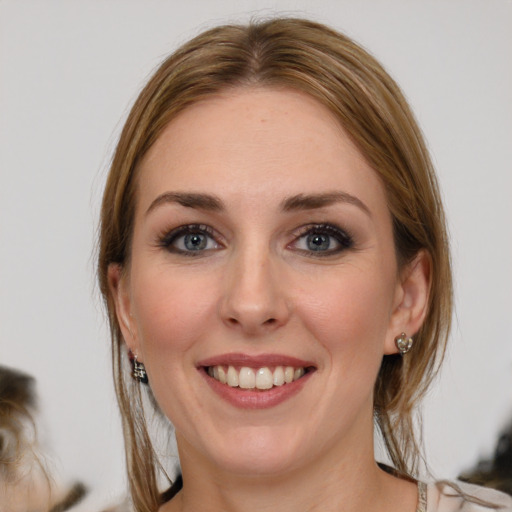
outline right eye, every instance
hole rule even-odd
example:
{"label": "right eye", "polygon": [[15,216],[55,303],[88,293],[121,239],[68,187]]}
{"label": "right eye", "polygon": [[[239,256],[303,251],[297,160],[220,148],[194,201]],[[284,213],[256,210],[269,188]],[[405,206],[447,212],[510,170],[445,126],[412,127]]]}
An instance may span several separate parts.
{"label": "right eye", "polygon": [[213,251],[222,247],[215,239],[213,231],[209,226],[203,225],[194,225],[181,226],[169,232],[161,238],[160,245],[166,248],[168,251],[189,256],[196,256],[207,251]]}

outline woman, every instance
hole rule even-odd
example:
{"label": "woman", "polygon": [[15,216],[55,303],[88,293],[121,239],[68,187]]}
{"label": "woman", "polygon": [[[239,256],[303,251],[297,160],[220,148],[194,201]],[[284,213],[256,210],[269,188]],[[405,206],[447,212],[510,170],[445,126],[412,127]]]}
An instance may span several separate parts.
{"label": "woman", "polygon": [[[99,277],[111,323],[116,387],[122,413],[132,497],[136,510],[254,510],[268,507],[298,510],[426,510],[448,510],[463,501],[467,507],[479,497],[447,497],[440,487],[417,484],[419,451],[413,428],[413,412],[440,364],[450,326],[452,286],[444,215],[432,166],[418,127],[398,87],[375,60],[351,40],[323,26],[303,20],[279,19],[244,27],[225,26],[203,33],[164,61],[137,100],[122,132],[105,190],[100,238]],[[162,497],[159,490],[160,466],[147,429],[143,398],[146,391],[154,407],[174,425],[183,477]],[[374,421],[380,431],[394,468],[383,470],[374,460]],[[505,498],[492,496],[493,503],[506,504]],[[132,381],[127,356],[132,358]]]}

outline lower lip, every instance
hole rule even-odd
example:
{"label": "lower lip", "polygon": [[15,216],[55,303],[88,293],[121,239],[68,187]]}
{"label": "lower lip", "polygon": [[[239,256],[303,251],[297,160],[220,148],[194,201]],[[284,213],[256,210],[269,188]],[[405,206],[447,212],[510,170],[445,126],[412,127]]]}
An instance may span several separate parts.
{"label": "lower lip", "polygon": [[314,372],[310,371],[299,379],[290,383],[283,384],[282,386],[276,386],[268,390],[246,390],[224,384],[209,376],[206,372],[203,366],[199,370],[203,377],[214,392],[233,406],[244,409],[266,409],[276,406],[293,397],[302,389]]}

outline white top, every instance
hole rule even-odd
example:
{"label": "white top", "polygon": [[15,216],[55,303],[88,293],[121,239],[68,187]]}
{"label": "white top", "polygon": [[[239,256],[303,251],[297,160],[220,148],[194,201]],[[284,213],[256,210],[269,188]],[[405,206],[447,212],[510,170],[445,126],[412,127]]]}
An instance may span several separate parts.
{"label": "white top", "polygon": [[[496,490],[456,481],[441,481],[427,484],[418,481],[418,488],[419,498],[416,512],[512,512],[512,497]],[[136,512],[127,499],[109,509],[109,512]],[[95,506],[91,507],[87,497],[84,501],[72,508],[69,512],[85,512],[98,509]]]}
{"label": "white top", "polygon": [[488,512],[496,510],[498,512],[512,512],[512,496],[492,489],[457,481],[455,482],[442,481],[428,484],[419,483],[418,487],[419,491],[419,500],[417,512]]}

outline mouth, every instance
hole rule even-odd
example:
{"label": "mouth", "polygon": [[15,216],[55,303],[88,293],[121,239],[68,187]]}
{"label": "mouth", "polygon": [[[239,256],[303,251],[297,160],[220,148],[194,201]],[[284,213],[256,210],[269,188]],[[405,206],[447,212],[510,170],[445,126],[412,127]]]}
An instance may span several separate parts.
{"label": "mouth", "polygon": [[251,391],[266,391],[292,383],[302,378],[307,374],[315,370],[313,366],[264,366],[258,367],[227,365],[212,365],[204,367],[204,371],[212,378],[219,382],[232,388]]}
{"label": "mouth", "polygon": [[265,354],[254,356],[243,354],[230,353],[209,358],[198,363],[198,369],[211,389],[222,398],[237,407],[248,409],[263,409],[275,406],[290,399],[301,391],[318,368],[311,362],[289,356],[276,354]]}

